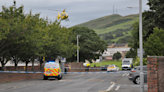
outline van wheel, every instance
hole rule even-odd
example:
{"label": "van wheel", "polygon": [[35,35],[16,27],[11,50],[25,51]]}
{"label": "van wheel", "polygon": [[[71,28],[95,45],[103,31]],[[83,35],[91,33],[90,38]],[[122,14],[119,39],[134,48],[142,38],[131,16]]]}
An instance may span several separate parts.
{"label": "van wheel", "polygon": [[48,78],[48,77],[44,75],[44,78],[42,79],[47,80]]}
{"label": "van wheel", "polygon": [[59,75],[58,80],[61,80],[62,78],[62,76],[60,76]]}

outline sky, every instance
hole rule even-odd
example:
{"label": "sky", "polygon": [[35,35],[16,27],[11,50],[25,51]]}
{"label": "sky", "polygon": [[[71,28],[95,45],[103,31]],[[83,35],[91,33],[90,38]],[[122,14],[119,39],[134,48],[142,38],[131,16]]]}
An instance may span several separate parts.
{"label": "sky", "polygon": [[[16,6],[17,8],[23,5],[24,7],[24,11],[25,13],[29,13],[30,9],[32,12],[32,14],[40,13],[40,17],[44,18],[48,17],[51,21],[55,21],[56,19],[57,14],[58,14],[58,11],[50,11],[49,9],[57,10],[61,10],[59,13],[61,13],[63,9],[66,9],[66,11],[69,17],[69,21],[64,21],[66,20],[61,21],[61,26],[70,27],[74,26],[75,25],[90,21],[91,20],[106,16],[114,14],[113,13],[113,5],[114,7],[114,13],[115,15],[117,10],[117,14],[121,15],[122,16],[126,16],[132,14],[138,14],[139,12],[139,0],[16,0]],[[0,11],[2,11],[2,6],[4,6],[8,7],[12,5],[13,5],[13,0],[0,0]],[[148,0],[142,0],[142,11],[147,10],[149,10],[149,6],[145,4],[149,3],[148,2]],[[126,8],[128,7],[133,7],[132,9]]]}

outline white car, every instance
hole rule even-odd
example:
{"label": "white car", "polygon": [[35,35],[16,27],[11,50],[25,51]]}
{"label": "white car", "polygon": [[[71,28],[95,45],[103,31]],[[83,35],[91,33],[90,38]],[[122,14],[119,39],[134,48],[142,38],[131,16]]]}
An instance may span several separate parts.
{"label": "white car", "polygon": [[110,71],[116,71],[114,72],[119,71],[119,67],[114,64],[110,65],[108,65],[107,69],[108,73]]}

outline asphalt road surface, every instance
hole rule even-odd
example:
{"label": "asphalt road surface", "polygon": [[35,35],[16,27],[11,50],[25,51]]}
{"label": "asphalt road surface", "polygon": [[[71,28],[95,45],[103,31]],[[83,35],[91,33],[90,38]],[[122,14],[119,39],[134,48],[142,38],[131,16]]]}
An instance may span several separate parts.
{"label": "asphalt road surface", "polygon": [[[95,74],[91,73],[92,74],[64,74],[63,79],[61,80],[50,78],[47,80],[43,80],[42,78],[33,80],[20,81],[7,83],[1,83],[0,86],[0,92],[140,92],[140,85],[133,84],[133,82],[128,80],[128,73],[99,73]],[[148,90],[147,89],[147,84],[144,85],[145,90]],[[144,91],[146,92],[148,91]]]}

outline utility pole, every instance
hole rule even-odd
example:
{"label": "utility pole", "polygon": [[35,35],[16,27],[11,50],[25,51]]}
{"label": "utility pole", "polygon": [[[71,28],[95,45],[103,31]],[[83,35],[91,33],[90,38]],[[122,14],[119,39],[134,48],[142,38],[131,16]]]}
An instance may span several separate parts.
{"label": "utility pole", "polygon": [[77,62],[79,62],[79,47],[78,49],[79,45],[79,39],[80,35],[77,35]]}

